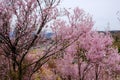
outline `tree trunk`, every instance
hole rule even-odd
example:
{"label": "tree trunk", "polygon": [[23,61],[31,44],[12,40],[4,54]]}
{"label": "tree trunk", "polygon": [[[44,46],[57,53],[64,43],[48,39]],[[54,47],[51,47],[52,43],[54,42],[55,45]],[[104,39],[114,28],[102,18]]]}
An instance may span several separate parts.
{"label": "tree trunk", "polygon": [[20,66],[19,64],[18,71],[18,80],[22,80],[23,75],[22,70],[21,64]]}

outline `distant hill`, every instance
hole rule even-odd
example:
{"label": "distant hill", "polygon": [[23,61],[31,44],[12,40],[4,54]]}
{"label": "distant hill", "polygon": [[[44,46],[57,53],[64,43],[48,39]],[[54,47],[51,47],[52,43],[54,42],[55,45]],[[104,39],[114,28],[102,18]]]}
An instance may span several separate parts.
{"label": "distant hill", "polygon": [[114,31],[110,31],[110,32],[115,40],[116,41],[120,41],[120,30],[116,30]]}
{"label": "distant hill", "polygon": [[[112,35],[115,40],[119,40],[120,42],[120,30],[112,30],[114,31],[109,31]],[[46,32],[48,33],[45,33],[45,37],[49,39],[50,37],[51,39],[51,36],[55,33],[50,32]],[[13,33],[10,33],[10,37],[13,37],[14,36]],[[97,32],[101,32],[105,33],[105,31],[99,31]]]}
{"label": "distant hill", "polygon": [[45,33],[45,37],[49,39],[50,38],[51,38],[54,33],[50,32],[49,33]]}
{"label": "distant hill", "polygon": [[[113,37],[115,39],[116,39],[120,40],[120,30],[112,30],[114,31],[109,31]],[[47,38],[51,38],[51,36],[55,33],[50,32],[49,33],[45,33],[45,37]],[[99,31],[97,32],[101,32],[105,33],[105,31]]]}
{"label": "distant hill", "polygon": [[[119,39],[120,41],[120,30],[112,30],[114,31],[109,31],[114,39]],[[105,33],[105,31],[99,31],[97,32],[101,32]]]}

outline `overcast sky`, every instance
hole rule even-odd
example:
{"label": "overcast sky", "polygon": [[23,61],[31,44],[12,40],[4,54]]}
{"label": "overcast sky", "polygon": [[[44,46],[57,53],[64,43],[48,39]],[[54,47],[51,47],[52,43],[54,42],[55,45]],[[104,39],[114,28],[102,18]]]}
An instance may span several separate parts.
{"label": "overcast sky", "polygon": [[94,28],[98,30],[103,30],[107,29],[108,23],[110,28],[108,29],[111,30],[120,30],[120,23],[117,19],[117,15],[116,14],[119,10],[120,12],[120,0],[62,0],[62,2],[60,6],[63,7],[68,8],[72,8],[72,9],[76,7],[78,7],[84,10],[85,12],[90,14],[91,16],[92,14],[93,19],[95,22]]}

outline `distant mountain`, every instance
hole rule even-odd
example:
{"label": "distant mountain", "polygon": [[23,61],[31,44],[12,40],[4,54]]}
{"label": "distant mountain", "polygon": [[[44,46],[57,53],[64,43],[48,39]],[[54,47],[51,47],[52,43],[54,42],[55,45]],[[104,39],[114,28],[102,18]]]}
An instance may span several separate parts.
{"label": "distant mountain", "polygon": [[120,31],[118,30],[114,31],[110,31],[110,32],[115,40],[116,41],[120,41]]}
{"label": "distant mountain", "polygon": [[110,31],[110,33],[120,33],[120,30],[112,30],[114,31]]}
{"label": "distant mountain", "polygon": [[[46,38],[51,38],[51,36],[55,33],[50,32],[47,32],[45,33],[44,34]],[[15,36],[13,32],[10,32],[9,36],[11,37],[11,38]],[[34,35],[34,34],[33,33],[33,35]]]}
{"label": "distant mountain", "polygon": [[49,39],[51,38],[54,33],[50,32],[49,33],[45,33],[45,37]]}
{"label": "distant mountain", "polygon": [[[117,37],[120,39],[120,30],[112,30],[114,31],[109,31],[115,39],[116,36]],[[50,32],[46,32],[45,35],[45,37],[49,39],[50,38],[51,38],[54,33]],[[13,32],[10,32],[10,37],[14,37],[15,36]],[[97,32],[101,32],[105,33],[105,31],[99,31]]]}

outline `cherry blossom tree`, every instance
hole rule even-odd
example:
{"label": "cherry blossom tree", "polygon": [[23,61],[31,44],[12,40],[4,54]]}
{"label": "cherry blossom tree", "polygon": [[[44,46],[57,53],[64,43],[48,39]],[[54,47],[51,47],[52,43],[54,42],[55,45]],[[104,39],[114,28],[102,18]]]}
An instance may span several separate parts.
{"label": "cherry blossom tree", "polygon": [[[52,55],[48,55],[49,51],[49,49],[47,49],[43,55],[40,51],[38,57],[31,61],[27,62],[28,59],[32,57],[27,57],[30,56],[30,51],[33,46],[37,44],[37,42],[47,45],[49,44],[49,41],[45,41],[47,40],[43,37],[42,31],[47,27],[48,23],[56,18],[59,14],[57,7],[57,6],[60,2],[60,0],[1,0],[0,3],[0,57],[4,57],[2,58],[0,58],[5,60],[7,64],[6,65],[8,69],[7,72],[4,72],[3,75],[1,73],[1,77],[2,75],[3,76],[3,80],[6,79],[14,80],[18,79],[19,80],[31,78],[34,73],[44,64],[50,59],[48,58]],[[2,63],[5,61],[1,61]],[[10,75],[13,74],[12,76]],[[3,66],[2,64],[1,66]]]}
{"label": "cherry blossom tree", "polygon": [[[55,56],[55,63],[57,67],[55,68],[55,72],[56,72],[61,76],[62,80],[114,80],[114,79],[116,80],[120,74],[119,72],[120,68],[120,56],[117,50],[113,46],[113,39],[110,34],[109,32],[101,33],[98,32],[92,29],[93,25],[93,22],[91,18],[87,15],[85,15],[84,11],[79,9],[80,8],[76,8],[73,13],[73,15],[69,14],[68,10],[67,12],[68,22],[61,20],[56,21],[53,25],[58,26],[57,29],[55,26],[53,30],[55,31],[56,35],[56,37],[55,38],[60,40],[60,42],[65,42],[61,44],[63,45],[61,46],[72,44],[65,49]],[[64,28],[64,32],[63,30]]]}

